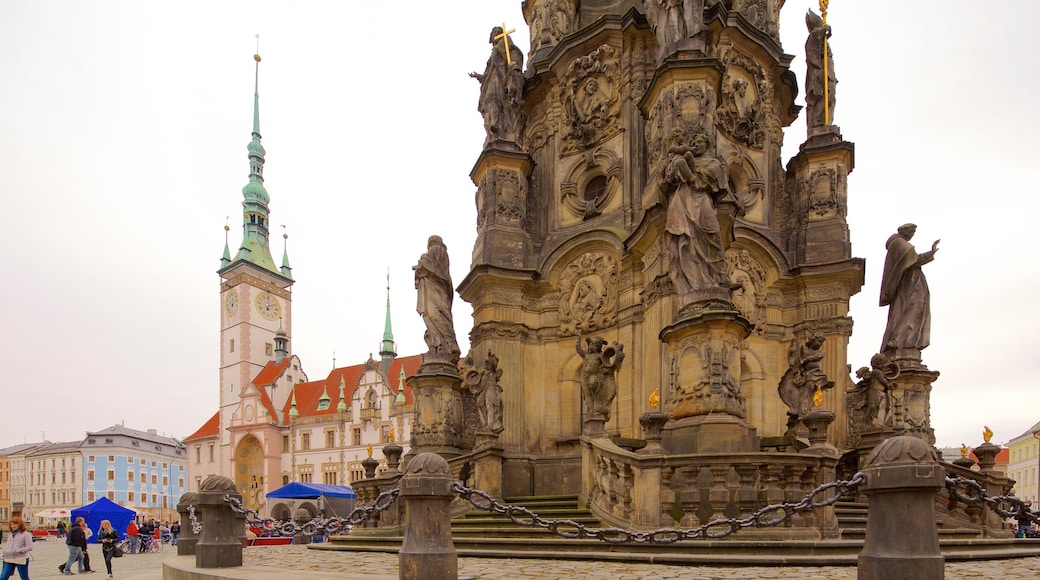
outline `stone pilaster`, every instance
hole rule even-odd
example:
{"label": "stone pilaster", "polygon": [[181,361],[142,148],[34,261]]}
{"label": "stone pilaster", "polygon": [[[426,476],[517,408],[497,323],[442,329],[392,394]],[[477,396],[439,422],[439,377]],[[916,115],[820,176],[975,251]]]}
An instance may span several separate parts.
{"label": "stone pilaster", "polygon": [[476,195],[477,221],[477,237],[472,256],[472,267],[487,265],[509,268],[522,268],[530,265],[525,263],[532,254],[530,236],[525,227],[528,215],[528,181],[532,167],[530,156],[511,147],[493,145],[482,152],[470,174],[471,178],[478,189]]}
{"label": "stone pilaster", "polygon": [[835,131],[815,135],[802,145],[800,151],[788,164],[788,185],[796,220],[795,242],[794,246],[797,265],[809,265],[831,263],[849,259],[851,255],[851,244],[847,220],[847,178],[854,168],[854,144],[841,140],[841,135]]}
{"label": "stone pilaster", "polygon": [[417,373],[406,380],[413,390],[415,414],[410,455],[426,452],[437,453],[449,459],[461,455],[463,446],[463,438],[465,425],[462,398],[462,380],[455,365],[443,363],[423,363]]}
{"label": "stone pilaster", "polygon": [[938,372],[928,370],[922,366],[901,369],[900,375],[892,380],[896,385],[891,394],[893,403],[893,428],[896,432],[917,437],[931,445],[935,444],[935,435],[930,423],[930,396],[932,388],[932,382],[940,376]]}

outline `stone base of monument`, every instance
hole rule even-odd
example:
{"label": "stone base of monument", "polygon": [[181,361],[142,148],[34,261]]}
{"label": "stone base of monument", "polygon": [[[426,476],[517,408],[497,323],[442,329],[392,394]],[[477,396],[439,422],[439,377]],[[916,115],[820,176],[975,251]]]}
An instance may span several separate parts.
{"label": "stone base of monument", "polygon": [[759,451],[759,440],[755,428],[740,418],[725,414],[710,414],[669,421],[662,430],[661,447],[670,454],[740,453]]}

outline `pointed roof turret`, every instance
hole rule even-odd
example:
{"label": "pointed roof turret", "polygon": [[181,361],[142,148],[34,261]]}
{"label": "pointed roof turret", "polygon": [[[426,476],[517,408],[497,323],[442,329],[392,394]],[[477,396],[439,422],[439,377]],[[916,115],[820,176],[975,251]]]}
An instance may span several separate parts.
{"label": "pointed roof turret", "polygon": [[297,403],[295,395],[295,388],[292,395],[291,404],[291,408],[288,414],[289,414],[290,418],[295,418],[299,416],[299,412],[297,408]]}
{"label": "pointed roof turret", "polygon": [[287,240],[288,236],[285,230],[286,226],[282,225],[283,231],[283,255],[281,269],[282,274],[287,277],[291,279],[291,268],[287,252]]}
{"label": "pointed roof turret", "polygon": [[273,260],[269,245],[269,207],[270,197],[263,183],[263,170],[266,152],[261,142],[259,115],[258,74],[261,59],[258,53],[253,55],[256,65],[254,95],[253,125],[250,142],[247,146],[250,170],[248,183],[242,188],[243,200],[243,238],[236,256],[227,262],[222,258],[220,273],[242,262],[250,263],[292,283],[291,269],[285,268],[288,259],[283,257],[283,268],[279,269]]}
{"label": "pointed roof turret", "polygon": [[345,378],[341,376],[341,379],[339,387],[339,401],[337,405],[337,411],[342,412],[346,411],[347,407],[345,400]]}
{"label": "pointed roof turret", "polygon": [[406,399],[404,393],[404,388],[406,375],[405,374],[404,366],[402,365],[400,369],[399,378],[398,394],[395,399],[395,405],[402,405],[406,403]]}
{"label": "pointed roof turret", "polygon": [[387,293],[385,319],[384,331],[380,353],[382,357],[396,357],[396,349],[394,341],[391,323],[390,302],[389,269],[387,275]]}
{"label": "pointed roof turret", "polygon": [[228,240],[229,232],[230,228],[226,222],[224,227],[225,235],[225,246],[223,252],[221,260],[221,268],[224,268],[230,264],[230,252]]}

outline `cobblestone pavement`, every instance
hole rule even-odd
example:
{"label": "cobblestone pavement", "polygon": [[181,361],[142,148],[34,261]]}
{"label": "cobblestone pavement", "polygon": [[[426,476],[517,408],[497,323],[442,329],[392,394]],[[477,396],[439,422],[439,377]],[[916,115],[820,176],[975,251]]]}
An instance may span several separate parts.
{"label": "cobblestone pavement", "polygon": [[[773,580],[855,580],[857,576],[855,567],[746,567],[676,566],[606,562],[514,559],[459,558],[459,576],[471,576],[481,580],[553,580],[565,578],[580,578],[587,580],[754,580],[765,578]],[[398,573],[398,556],[394,554],[343,552],[309,550],[302,546],[269,546],[244,549],[244,565],[353,574],[356,579],[368,575],[388,575],[396,577]],[[945,580],[1032,580],[1040,578],[1040,557],[1021,559],[947,563]],[[48,540],[35,543],[29,576],[35,580],[43,578],[60,578],[57,567],[67,556],[67,548],[61,541]],[[159,572],[163,558],[176,554],[174,549],[167,545],[162,553],[129,555],[113,561],[114,576],[117,580],[148,572]],[[99,572],[86,575],[90,580],[104,580],[105,570],[99,547],[92,545],[89,551],[92,557],[92,567]]]}
{"label": "cobblestone pavement", "polygon": [[[63,539],[51,539],[34,542],[29,569],[30,579],[35,580],[43,578],[63,578],[57,567],[68,559],[68,550]],[[162,560],[168,556],[175,555],[176,548],[164,544],[163,551],[155,553],[128,555],[113,560],[113,575],[115,579],[123,579],[140,573],[160,570]],[[84,580],[104,580],[107,576],[100,545],[91,544],[88,549],[91,561],[91,567],[96,573],[83,575]],[[18,578],[16,573],[12,578]]]}

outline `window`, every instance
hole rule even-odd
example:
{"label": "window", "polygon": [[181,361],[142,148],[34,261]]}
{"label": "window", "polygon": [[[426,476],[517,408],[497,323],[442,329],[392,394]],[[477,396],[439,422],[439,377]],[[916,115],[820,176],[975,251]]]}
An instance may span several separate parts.
{"label": "window", "polygon": [[162,479],[162,484],[165,488],[166,487],[169,485],[168,475],[164,475]]}
{"label": "window", "polygon": [[265,355],[268,356],[272,356],[273,354],[273,347],[271,343],[265,343]]}
{"label": "window", "polygon": [[302,433],[301,436],[301,450],[310,450],[310,433]]}
{"label": "window", "polygon": [[358,446],[361,445],[361,428],[354,428],[353,431],[352,441],[354,446]]}
{"label": "window", "polygon": [[229,340],[229,352],[233,353],[235,350],[235,342],[233,338]]}
{"label": "window", "polygon": [[[145,465],[146,464],[146,460],[143,458],[142,457],[139,461],[140,466],[141,465]],[[130,462],[132,462],[132,459],[130,459]]]}
{"label": "window", "polygon": [[107,480],[110,481],[114,481],[115,479],[115,475],[114,468],[109,468],[107,472]]}
{"label": "window", "polygon": [[70,473],[70,483],[75,484],[76,482],[76,473],[77,472],[73,471],[71,472]]}
{"label": "window", "polygon": [[334,485],[336,484],[336,473],[332,472],[327,472],[323,474],[323,484]]}
{"label": "window", "polygon": [[127,481],[129,482],[133,482],[134,480],[134,471],[132,470],[128,470],[127,475]]}
{"label": "window", "polygon": [[157,463],[156,461],[152,461],[151,463],[151,467],[157,467]]}
{"label": "window", "polygon": [[282,450],[283,452],[287,452],[290,450],[289,445],[289,436],[287,435],[283,435],[282,438]]}
{"label": "window", "polygon": [[114,501],[115,499],[115,492],[113,491],[108,491],[107,494],[107,498],[110,500]]}
{"label": "window", "polygon": [[153,473],[151,477],[152,483],[153,486],[158,484],[158,479],[157,475]]}
{"label": "window", "polygon": [[142,471],[140,474],[140,482],[143,483],[147,483],[147,475],[146,473]]}
{"label": "window", "polygon": [[201,445],[197,445],[195,446],[196,456],[196,463],[199,464],[201,463]]}
{"label": "window", "polygon": [[165,461],[164,463],[163,461],[162,466],[163,469],[167,469],[168,467],[168,465]]}
{"label": "window", "polygon": [[87,475],[87,480],[90,481],[94,481],[94,471],[92,468],[88,470]]}
{"label": "window", "polygon": [[95,492],[93,491],[88,491],[87,496],[88,500],[86,501],[91,502],[95,501]]}
{"label": "window", "polygon": [[325,432],[326,438],[326,448],[335,448],[335,431],[329,430]]}
{"label": "window", "polygon": [[381,428],[381,442],[385,443],[389,443],[389,431],[390,425],[383,425]]}
{"label": "window", "polygon": [[91,456],[88,456],[88,462],[93,462],[95,461],[95,457],[93,455],[89,455]]}
{"label": "window", "polygon": [[209,447],[209,462],[214,462],[214,444],[210,442]]}
{"label": "window", "polygon": [[128,491],[128,502],[133,503],[135,500],[135,492],[131,491]]}

